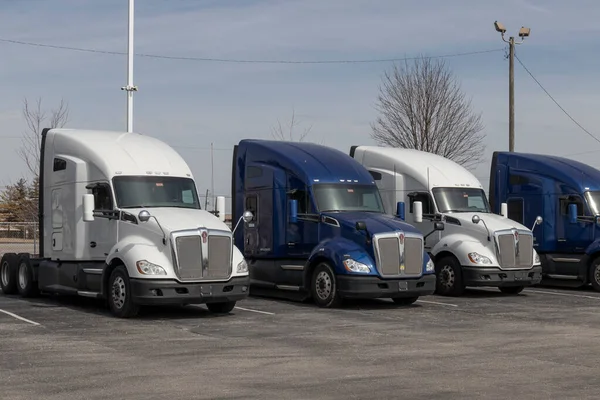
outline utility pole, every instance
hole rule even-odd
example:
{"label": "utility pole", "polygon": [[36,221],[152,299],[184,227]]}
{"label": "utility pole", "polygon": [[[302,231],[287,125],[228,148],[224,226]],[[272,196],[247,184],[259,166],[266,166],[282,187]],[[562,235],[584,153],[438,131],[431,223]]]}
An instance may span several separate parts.
{"label": "utility pole", "polygon": [[509,151],[514,152],[515,137],[514,132],[514,62],[515,46],[523,43],[524,39],[530,35],[530,28],[522,27],[519,32],[519,37],[521,38],[521,42],[516,42],[512,35],[507,42],[504,37],[506,30],[501,22],[495,21],[494,24],[496,31],[501,33],[503,41],[509,44],[509,121]]}
{"label": "utility pole", "polygon": [[127,132],[133,132],[133,92],[138,90],[137,86],[133,86],[133,68],[134,46],[134,0],[129,0],[128,30],[128,55],[127,59],[128,63],[127,76],[127,86],[120,88],[127,92]]}

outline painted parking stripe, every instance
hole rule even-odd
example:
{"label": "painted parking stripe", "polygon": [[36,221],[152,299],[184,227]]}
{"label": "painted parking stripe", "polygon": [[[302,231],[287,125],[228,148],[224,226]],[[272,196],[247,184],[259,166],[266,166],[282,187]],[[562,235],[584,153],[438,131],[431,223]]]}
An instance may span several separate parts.
{"label": "painted parking stripe", "polygon": [[257,310],[245,308],[236,306],[235,309],[237,309],[245,311],[257,313],[269,315],[275,315],[275,313],[268,312],[264,311]]}
{"label": "painted parking stripe", "polygon": [[40,326],[40,324],[38,323],[22,317],[18,315],[7,311],[2,309],[0,309],[0,313],[1,312],[12,317],[17,319],[28,323],[36,326]]}
{"label": "painted parking stripe", "polygon": [[565,293],[550,291],[541,290],[535,289],[528,289],[527,292],[532,293],[548,294],[555,295],[571,297],[584,298],[598,300],[600,300],[600,297],[594,296],[581,295],[577,294]]}
{"label": "painted parking stripe", "polygon": [[457,307],[459,306],[455,304],[438,302],[422,300],[417,300],[417,302],[422,303],[432,304],[446,306]]}

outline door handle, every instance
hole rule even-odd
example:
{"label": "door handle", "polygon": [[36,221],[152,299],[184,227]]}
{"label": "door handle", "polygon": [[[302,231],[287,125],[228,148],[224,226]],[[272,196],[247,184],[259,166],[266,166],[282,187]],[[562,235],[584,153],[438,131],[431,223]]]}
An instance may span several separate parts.
{"label": "door handle", "polygon": [[56,245],[56,240],[54,237],[52,240],[52,246],[55,247]]}

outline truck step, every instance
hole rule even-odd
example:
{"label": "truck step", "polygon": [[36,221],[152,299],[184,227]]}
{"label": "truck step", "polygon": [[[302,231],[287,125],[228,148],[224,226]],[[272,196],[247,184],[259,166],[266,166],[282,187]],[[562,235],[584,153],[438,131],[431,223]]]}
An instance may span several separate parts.
{"label": "truck step", "polygon": [[96,298],[100,298],[100,293],[96,292],[84,291],[77,291],[77,294],[80,296],[85,297]]}

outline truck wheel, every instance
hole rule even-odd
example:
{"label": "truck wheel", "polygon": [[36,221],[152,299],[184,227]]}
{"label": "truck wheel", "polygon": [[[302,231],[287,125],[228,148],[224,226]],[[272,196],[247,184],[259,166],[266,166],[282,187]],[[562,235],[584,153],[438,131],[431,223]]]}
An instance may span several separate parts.
{"label": "truck wheel", "polygon": [[414,296],[416,297],[408,297],[392,298],[393,302],[399,305],[406,306],[410,305],[414,303],[418,300],[419,296]]}
{"label": "truck wheel", "polygon": [[113,315],[119,318],[128,318],[136,316],[139,310],[139,306],[133,302],[133,299],[128,275],[124,266],[118,265],[112,272],[109,279],[108,290],[108,299],[109,307]]}
{"label": "truck wheel", "polygon": [[36,297],[39,293],[37,283],[34,279],[34,274],[32,265],[28,255],[20,255],[19,260],[17,273],[18,279],[18,291],[21,296],[26,298],[31,297]]}
{"label": "truck wheel", "polygon": [[463,283],[461,266],[455,258],[451,256],[446,256],[437,261],[435,266],[436,272],[436,293],[445,296],[459,296],[463,294],[465,287]]}
{"label": "truck wheel", "polygon": [[4,294],[18,294],[17,281],[17,270],[19,259],[17,255],[13,253],[5,253],[2,257],[0,264],[0,286]]}
{"label": "truck wheel", "polygon": [[331,267],[326,263],[320,263],[313,272],[311,282],[311,293],[316,304],[321,307],[330,308],[341,306],[342,300],[341,296],[338,292],[336,277]]}
{"label": "truck wheel", "polygon": [[218,314],[226,314],[232,311],[236,305],[236,301],[228,301],[230,302],[209,303],[205,304],[211,313]]}
{"label": "truck wheel", "polygon": [[600,257],[597,257],[592,261],[589,272],[589,276],[588,278],[594,290],[600,292]]}
{"label": "truck wheel", "polygon": [[502,293],[515,295],[518,294],[523,291],[524,287],[525,286],[510,286],[508,287],[500,287],[499,289]]}

